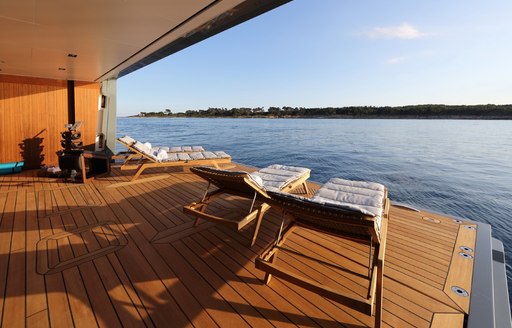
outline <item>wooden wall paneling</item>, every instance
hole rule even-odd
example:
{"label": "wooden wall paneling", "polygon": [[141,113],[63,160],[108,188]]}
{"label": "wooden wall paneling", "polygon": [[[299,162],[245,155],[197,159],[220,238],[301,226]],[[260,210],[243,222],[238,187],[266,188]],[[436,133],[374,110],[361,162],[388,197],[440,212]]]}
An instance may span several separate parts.
{"label": "wooden wall paneling", "polygon": [[65,130],[65,125],[68,121],[67,106],[68,108],[67,97],[67,86],[65,81],[62,81],[63,85],[59,88],[50,88],[53,90],[47,94],[52,95],[47,98],[49,102],[45,108],[41,108],[41,115],[47,118],[47,130],[45,136],[45,165],[58,165],[57,152],[62,148],[60,143],[61,141],[61,132]]}
{"label": "wooden wall paneling", "polygon": [[[64,130],[64,125],[67,121],[67,92],[66,81],[12,76],[0,75],[0,116],[1,120],[0,143],[0,162],[8,162],[24,160],[20,144],[24,143],[28,147],[26,168],[42,165],[58,164],[56,152],[60,149],[60,131]],[[44,159],[40,162],[39,155],[44,155]],[[38,150],[39,146],[43,149]]]}
{"label": "wooden wall paneling", "polygon": [[82,136],[82,140],[85,146],[91,146],[93,151],[96,138],[96,132],[98,120],[98,112],[100,89],[100,83],[91,83],[75,81],[75,120],[85,122],[81,128]]}
{"label": "wooden wall paneling", "polygon": [[44,143],[46,139],[45,133],[46,119],[40,115],[41,108],[45,106],[46,91],[44,87],[40,85],[35,85],[25,84],[24,87],[28,87],[29,89],[30,96],[24,97],[26,99],[21,107],[23,112],[23,116],[21,119],[23,127],[23,132],[21,136],[19,136],[19,140],[23,141],[26,146],[25,160],[28,167],[36,167],[42,165],[44,162],[46,157]]}
{"label": "wooden wall paneling", "polygon": [[4,135],[5,127],[4,128],[5,120],[4,102],[3,99],[5,98],[5,94],[6,92],[3,88],[1,81],[0,84],[0,162],[1,164],[4,156],[4,152],[6,151],[6,147],[3,142],[5,139]]}

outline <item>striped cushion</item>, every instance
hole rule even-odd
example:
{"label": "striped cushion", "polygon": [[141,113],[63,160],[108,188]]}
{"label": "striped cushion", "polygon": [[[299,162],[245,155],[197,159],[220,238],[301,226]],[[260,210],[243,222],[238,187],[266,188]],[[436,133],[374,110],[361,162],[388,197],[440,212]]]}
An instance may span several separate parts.
{"label": "striped cushion", "polygon": [[287,185],[292,182],[302,177],[306,174],[310,172],[310,169],[301,167],[287,166],[278,164],[274,164],[251,174],[254,180],[257,180],[257,176],[262,180],[262,184],[266,190],[271,190],[278,191],[282,189]]}
{"label": "striped cushion", "polygon": [[362,181],[355,181],[333,178],[326,183],[316,192],[312,198],[313,201],[322,204],[338,206],[358,211],[366,215],[374,216],[380,229],[380,224],[385,198],[385,188],[382,184]]}
{"label": "striped cushion", "polygon": [[125,136],[118,138],[118,140],[128,145],[131,145],[135,143],[136,141],[135,139],[131,138],[132,137],[125,135],[127,136]]}
{"label": "striped cushion", "polygon": [[231,156],[222,151],[216,151],[212,152],[208,151],[201,152],[182,152],[168,153],[169,157],[162,162],[190,161],[194,160],[198,160],[219,159],[230,158]]}

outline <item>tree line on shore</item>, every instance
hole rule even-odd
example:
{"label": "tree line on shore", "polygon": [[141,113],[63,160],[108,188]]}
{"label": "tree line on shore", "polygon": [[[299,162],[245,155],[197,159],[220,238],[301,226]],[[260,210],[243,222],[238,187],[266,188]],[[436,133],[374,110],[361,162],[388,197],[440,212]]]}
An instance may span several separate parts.
{"label": "tree line on shore", "polygon": [[512,119],[512,104],[508,105],[495,105],[491,104],[483,105],[451,105],[427,104],[425,105],[393,106],[366,106],[332,107],[307,108],[301,107],[269,107],[266,111],[263,107],[251,108],[245,107],[226,109],[228,108],[209,108],[206,110],[188,110],[185,112],[172,113],[171,109],[166,109],[160,112],[140,112],[136,117],[225,117],[246,118],[257,117],[280,118],[311,118],[320,117],[343,118],[386,118],[384,117],[411,118],[495,118]]}

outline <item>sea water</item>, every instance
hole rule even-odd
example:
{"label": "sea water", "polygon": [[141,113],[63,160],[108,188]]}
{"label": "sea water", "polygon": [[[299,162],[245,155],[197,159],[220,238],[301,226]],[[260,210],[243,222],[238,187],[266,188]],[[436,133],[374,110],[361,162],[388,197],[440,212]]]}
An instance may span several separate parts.
{"label": "sea water", "polygon": [[322,183],[333,177],[380,182],[388,187],[391,200],[458,218],[469,219],[491,224],[493,236],[505,244],[509,290],[512,288],[512,121],[488,120],[406,120],[384,119],[257,119],[183,118],[117,118],[117,136],[129,135],[139,140],[161,146],[186,145],[200,145],[209,150],[224,150],[233,157],[233,161],[256,167],[264,167],[275,163],[307,167],[312,170],[310,180]]}

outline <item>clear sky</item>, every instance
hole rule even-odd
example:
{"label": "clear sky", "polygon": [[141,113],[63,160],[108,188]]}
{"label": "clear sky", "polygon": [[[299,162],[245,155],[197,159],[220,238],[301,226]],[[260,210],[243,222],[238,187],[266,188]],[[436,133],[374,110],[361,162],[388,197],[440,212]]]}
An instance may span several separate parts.
{"label": "clear sky", "polygon": [[213,107],[266,107],[272,106],[317,107],[362,105],[455,104],[512,104],[512,0],[431,0],[425,1],[395,0],[391,1],[317,0],[295,0],[287,4],[190,47],[118,80],[118,116],[132,115],[144,111],[162,111],[167,108],[175,112]]}

